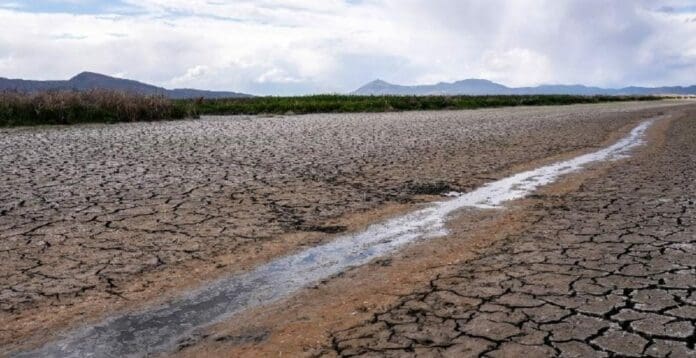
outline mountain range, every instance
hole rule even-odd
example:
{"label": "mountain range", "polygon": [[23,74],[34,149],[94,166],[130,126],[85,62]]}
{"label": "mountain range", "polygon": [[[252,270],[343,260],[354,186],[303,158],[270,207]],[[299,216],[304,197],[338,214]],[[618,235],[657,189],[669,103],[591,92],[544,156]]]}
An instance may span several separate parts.
{"label": "mountain range", "polygon": [[58,90],[68,90],[83,91],[97,89],[117,90],[144,95],[160,95],[174,99],[201,98],[227,98],[252,97],[251,95],[235,92],[213,91],[190,89],[168,89],[132,80],[117,78],[96,73],[90,72],[83,72],[68,80],[60,81],[42,81],[15,79],[0,78],[0,91],[14,91],[31,93],[36,92]]}
{"label": "mountain range", "polygon": [[[484,79],[467,79],[450,83],[444,82],[427,85],[397,85],[379,79],[368,83],[351,93],[355,95],[520,95],[543,94],[592,95],[696,95],[696,85],[685,87],[680,86],[662,87],[637,87],[633,86],[615,89],[595,87],[580,85],[543,85],[532,87],[510,87]],[[213,91],[193,89],[168,89],[132,80],[113,77],[93,72],[83,72],[67,80],[45,81],[0,78],[0,91],[35,92],[57,90],[68,90],[83,91],[97,89],[117,90],[145,95],[160,95],[174,99],[201,98],[234,98],[253,97],[253,95],[235,92],[223,91]]]}
{"label": "mountain range", "polygon": [[392,84],[378,79],[367,84],[351,93],[357,95],[516,95],[549,94],[586,95],[659,95],[663,94],[680,95],[696,95],[696,85],[685,87],[680,86],[664,87],[626,87],[617,89],[583,86],[585,85],[543,85],[532,87],[509,87],[484,79],[468,79],[449,83],[445,82],[428,85],[415,85],[411,86]]}

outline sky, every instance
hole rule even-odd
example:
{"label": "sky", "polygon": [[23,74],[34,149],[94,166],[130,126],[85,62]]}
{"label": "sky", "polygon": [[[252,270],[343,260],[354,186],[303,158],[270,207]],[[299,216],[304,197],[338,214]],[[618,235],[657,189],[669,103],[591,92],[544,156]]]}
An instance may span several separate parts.
{"label": "sky", "polygon": [[194,88],[235,91],[263,95],[289,95],[334,92],[349,92],[376,78],[399,84],[426,84],[480,77],[514,87],[554,83],[618,87],[629,85],[651,86],[696,84],[696,0],[311,0],[0,0],[0,77],[47,80],[67,79],[84,70],[137,80],[170,88]]}

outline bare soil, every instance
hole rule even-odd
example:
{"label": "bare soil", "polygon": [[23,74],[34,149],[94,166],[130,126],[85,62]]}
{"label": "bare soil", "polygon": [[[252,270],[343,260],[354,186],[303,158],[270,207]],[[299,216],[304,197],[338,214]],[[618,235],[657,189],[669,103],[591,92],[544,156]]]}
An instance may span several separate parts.
{"label": "bare soil", "polygon": [[[567,179],[512,207],[504,216],[512,220],[488,231],[484,221],[473,226],[483,226],[485,231],[460,229],[472,226],[473,219],[464,214],[454,225],[455,233],[444,240],[411,248],[412,257],[396,258],[389,264],[409,271],[408,263],[429,255],[432,265],[440,259],[441,266],[419,274],[411,281],[394,282],[384,278],[379,265],[355,270],[355,275],[337,278],[311,293],[301,294],[302,303],[288,304],[254,316],[261,319],[240,326],[230,322],[181,352],[183,356],[225,354],[240,356],[342,356],[513,357],[520,356],[603,357],[607,356],[688,357],[696,355],[696,311],[695,290],[696,197],[695,172],[696,146],[694,142],[696,109],[659,123],[651,132],[650,145],[629,159],[605,165]],[[338,300],[346,296],[353,298],[356,291],[364,291],[365,307],[356,302],[330,303],[329,295]],[[246,333],[256,340],[234,341]],[[349,284],[358,288],[342,294]],[[480,246],[481,232],[488,241]],[[374,279],[381,280],[377,285],[367,281]],[[389,292],[384,300],[378,293]],[[363,283],[374,286],[364,290]],[[462,258],[452,263],[453,256]]]}
{"label": "bare soil", "polygon": [[534,224],[514,235],[510,235],[479,253],[476,258],[450,267],[386,308],[377,310],[369,319],[348,329],[334,331],[327,347],[313,355],[332,356],[398,356],[489,357],[536,356],[598,357],[613,356],[646,357],[696,357],[696,189],[696,142],[696,109],[677,116],[660,136],[651,138],[653,145],[639,155],[611,166],[606,172],[584,181],[577,189],[560,195],[547,195],[537,204]]}
{"label": "bare soil", "polygon": [[330,239],[333,234],[347,230],[356,230],[374,220],[400,212],[445,190],[466,191],[523,164],[598,145],[641,119],[674,110],[675,102],[656,102],[438,112],[298,116],[278,118],[236,117],[190,121],[3,130],[0,139],[0,179],[0,324],[0,344],[8,348],[31,339],[41,341],[60,328],[171,295],[204,280],[248,268],[282,254]]}

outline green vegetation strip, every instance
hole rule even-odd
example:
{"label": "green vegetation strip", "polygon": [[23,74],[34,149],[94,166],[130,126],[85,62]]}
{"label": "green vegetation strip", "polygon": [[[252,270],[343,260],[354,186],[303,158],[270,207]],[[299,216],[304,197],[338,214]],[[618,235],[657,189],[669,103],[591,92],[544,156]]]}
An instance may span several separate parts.
{"label": "green vegetation strip", "polygon": [[499,96],[361,96],[339,95],[315,95],[300,97],[265,97],[186,101],[182,101],[183,104],[194,105],[198,114],[208,115],[221,114],[289,114],[323,113],[362,112],[379,112],[421,110],[467,109],[494,107],[530,105],[555,105],[643,100],[656,100],[658,97],[644,96],[639,97],[629,96],[592,96],[546,95]]}
{"label": "green vegetation strip", "polygon": [[162,97],[144,96],[108,91],[73,92],[65,91],[33,94],[5,93],[0,94],[0,127],[56,124],[107,123],[167,120],[173,119],[196,118],[200,115],[267,114],[286,114],[405,111],[415,110],[471,109],[480,108],[529,105],[558,105],[626,101],[659,100],[657,96],[582,96],[560,95],[486,96],[373,96],[321,95],[294,97],[263,97],[222,99],[172,100]]}

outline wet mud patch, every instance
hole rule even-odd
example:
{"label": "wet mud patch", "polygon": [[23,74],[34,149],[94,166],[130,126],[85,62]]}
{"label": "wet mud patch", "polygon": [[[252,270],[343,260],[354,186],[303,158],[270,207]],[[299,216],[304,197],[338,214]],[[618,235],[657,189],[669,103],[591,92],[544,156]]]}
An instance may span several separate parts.
{"label": "wet mud patch", "polygon": [[253,344],[260,344],[268,338],[271,332],[265,328],[250,328],[234,334],[218,334],[202,333],[188,336],[177,341],[176,348],[175,350],[181,352],[202,342],[207,340],[230,347]]}
{"label": "wet mud patch", "polygon": [[270,334],[270,330],[261,328],[259,329],[254,329],[246,331],[239,335],[215,335],[212,339],[217,342],[222,342],[226,344],[233,345],[238,345],[247,344],[258,343],[262,342],[268,338]]}
{"label": "wet mud patch", "polygon": [[411,195],[441,195],[446,193],[459,191],[459,188],[451,183],[444,181],[439,180],[437,181],[413,181],[407,182],[404,187],[404,191]]}
{"label": "wet mud patch", "polygon": [[309,226],[301,226],[301,231],[314,232],[319,232],[323,233],[330,234],[342,233],[348,230],[347,226],[343,225],[311,225]]}

